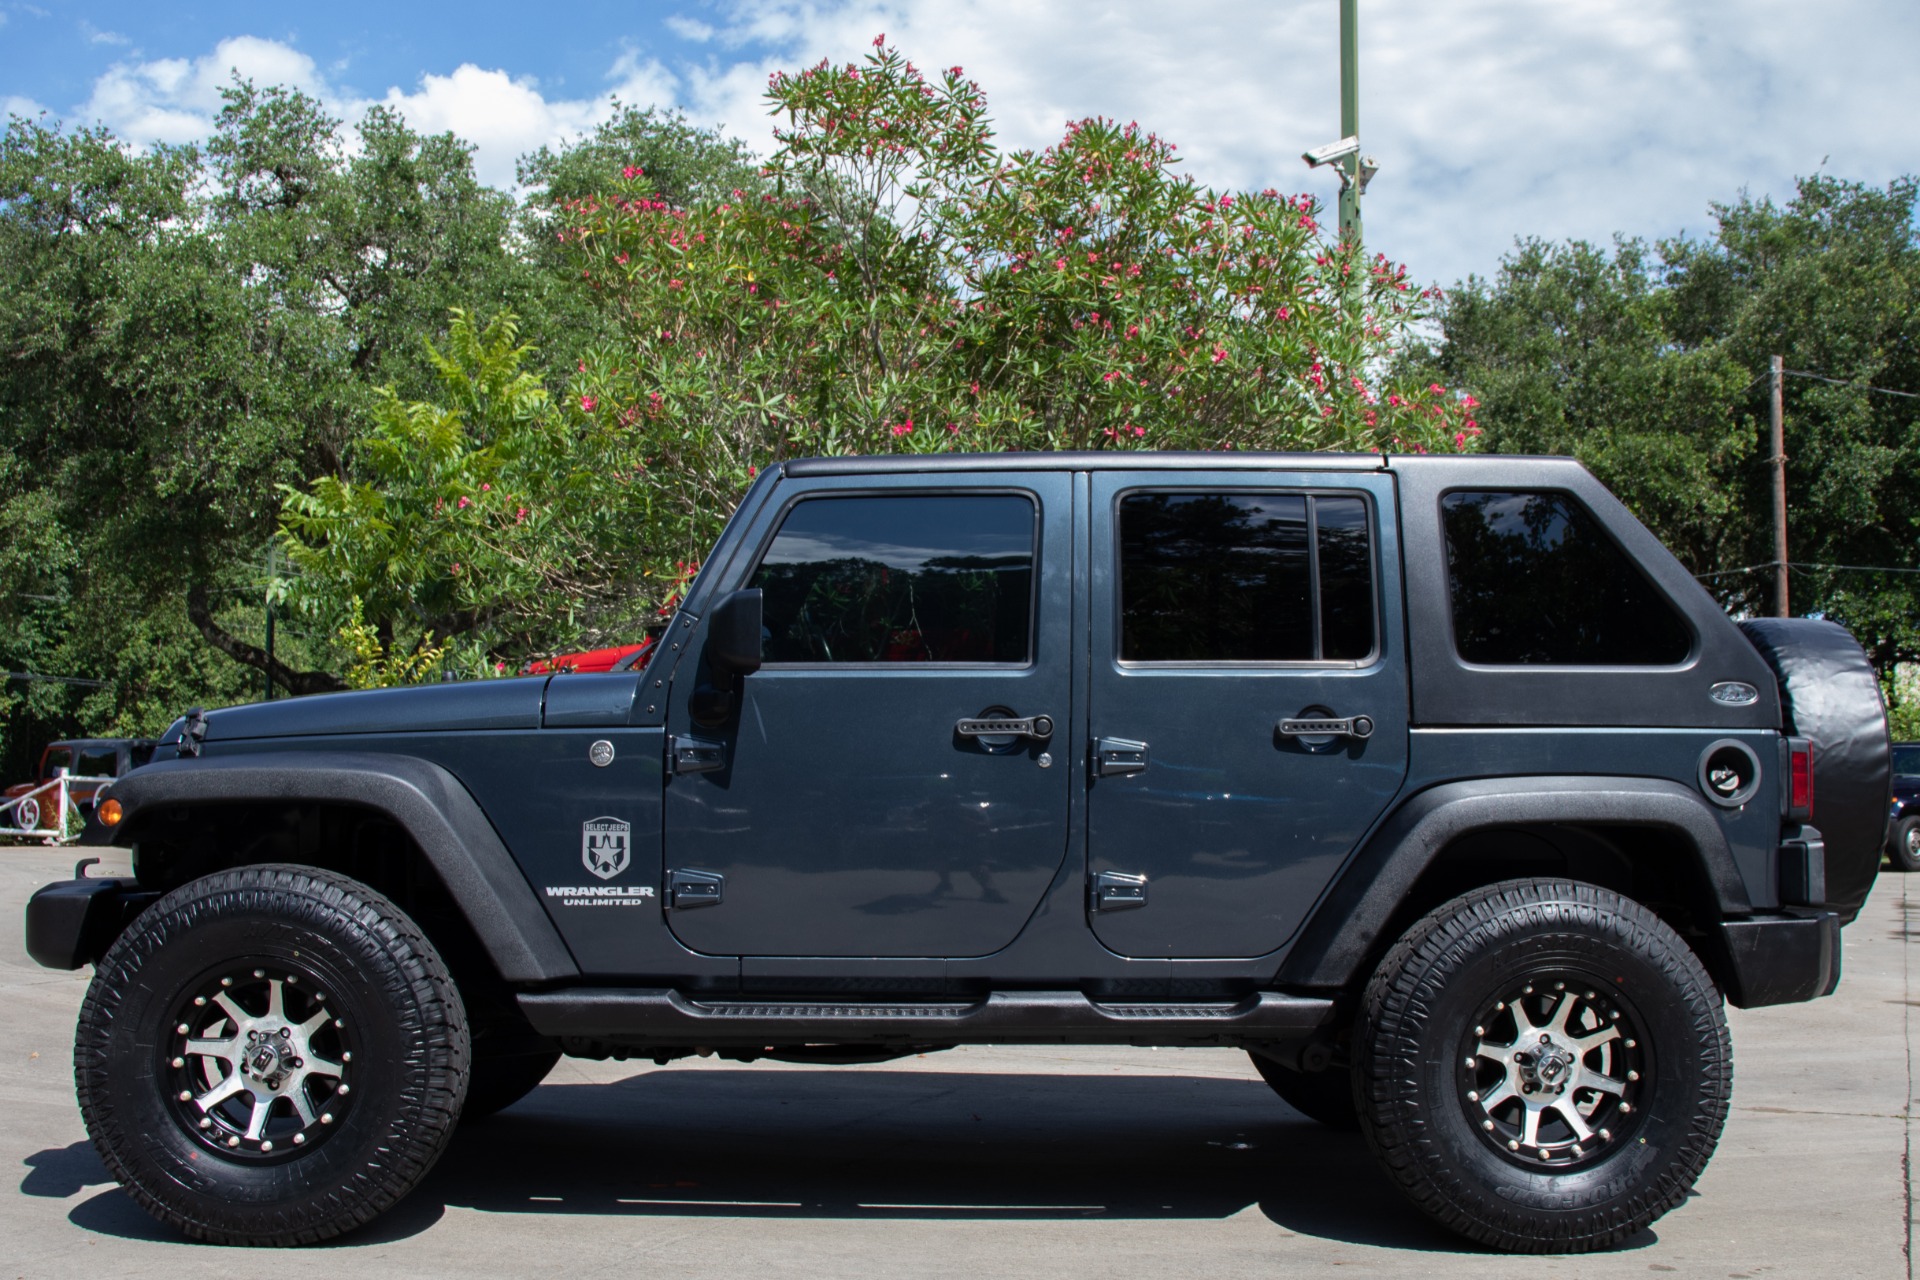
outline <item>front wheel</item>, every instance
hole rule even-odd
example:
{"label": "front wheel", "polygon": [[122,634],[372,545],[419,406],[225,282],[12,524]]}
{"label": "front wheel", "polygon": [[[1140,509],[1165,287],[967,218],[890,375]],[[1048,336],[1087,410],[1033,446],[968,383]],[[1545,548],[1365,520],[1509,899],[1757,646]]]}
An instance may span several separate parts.
{"label": "front wheel", "polygon": [[1612,1245],[1640,1231],[1684,1199],[1715,1148],[1726,1118],[1731,1088],[1731,1050],[1719,994],[1696,956],[1669,927],[1641,905],[1590,884],[1530,879],[1503,882],[1452,900],[1416,923],[1383,961],[1367,988],[1355,1041],[1360,1125],[1390,1176],[1422,1210],[1449,1228],[1495,1248],[1521,1252],[1580,1252]]}
{"label": "front wheel", "polygon": [[1920,871],[1920,815],[1903,817],[1895,824],[1887,845],[1889,863],[1894,870],[1906,873]]}
{"label": "front wheel", "polygon": [[288,1245],[322,1240],[367,1222],[407,1194],[432,1166],[450,1138],[467,1088],[469,1041],[463,1004],[436,949],[397,906],[364,885],[327,872],[292,866],[254,866],[215,874],[177,888],[140,915],[102,959],[82,1007],[74,1050],[82,1117],[107,1168],[147,1212],[190,1236],[229,1245]]}

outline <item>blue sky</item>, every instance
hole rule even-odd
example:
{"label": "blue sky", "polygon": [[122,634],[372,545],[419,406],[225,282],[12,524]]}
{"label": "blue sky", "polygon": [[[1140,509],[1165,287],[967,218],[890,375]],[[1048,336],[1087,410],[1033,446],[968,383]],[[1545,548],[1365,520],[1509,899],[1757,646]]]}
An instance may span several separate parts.
{"label": "blue sky", "polygon": [[[1337,4],[1332,0],[583,0],[560,7],[478,3],[444,7],[338,0],[326,5],[61,3],[0,0],[0,109],[108,125],[135,144],[202,137],[231,71],[316,92],[348,119],[377,101],[399,107],[421,128],[451,129],[474,143],[482,176],[509,183],[518,153],[583,131],[607,113],[612,98],[674,106],[764,148],[768,126],[758,99],[769,70],[858,57],[881,31],[924,66],[963,65],[982,85],[1005,144],[1031,147],[1057,140],[1067,119],[1096,113],[1138,121],[1179,143],[1191,173],[1209,185],[1335,192],[1331,178],[1306,172],[1298,154],[1337,135]],[[1920,3],[1909,0],[1361,0],[1363,139],[1382,167],[1367,200],[1367,239],[1427,281],[1490,273],[1518,234],[1607,240],[1615,231],[1651,236],[1710,231],[1709,202],[1739,194],[1788,196],[1794,176],[1817,171],[1878,183],[1920,170]]]}

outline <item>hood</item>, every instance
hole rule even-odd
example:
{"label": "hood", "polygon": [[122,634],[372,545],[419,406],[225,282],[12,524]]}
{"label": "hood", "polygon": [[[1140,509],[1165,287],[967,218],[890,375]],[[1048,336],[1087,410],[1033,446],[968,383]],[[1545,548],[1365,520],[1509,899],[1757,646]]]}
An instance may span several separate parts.
{"label": "hood", "polygon": [[[222,708],[206,713],[205,742],[329,735],[410,732],[440,732],[540,728],[546,677],[538,677],[437,684],[318,695]],[[177,720],[164,737],[168,743],[178,742],[183,722]]]}

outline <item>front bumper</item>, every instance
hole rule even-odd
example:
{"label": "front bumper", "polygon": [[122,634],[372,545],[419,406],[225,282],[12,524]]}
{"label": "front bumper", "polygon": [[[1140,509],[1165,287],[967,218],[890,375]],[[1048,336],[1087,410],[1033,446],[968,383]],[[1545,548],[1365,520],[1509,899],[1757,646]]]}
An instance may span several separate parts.
{"label": "front bumper", "polygon": [[73,970],[98,961],[131,920],[161,895],[140,888],[137,880],[114,878],[82,878],[52,883],[34,892],[25,909],[25,948],[32,959],[49,968]]}

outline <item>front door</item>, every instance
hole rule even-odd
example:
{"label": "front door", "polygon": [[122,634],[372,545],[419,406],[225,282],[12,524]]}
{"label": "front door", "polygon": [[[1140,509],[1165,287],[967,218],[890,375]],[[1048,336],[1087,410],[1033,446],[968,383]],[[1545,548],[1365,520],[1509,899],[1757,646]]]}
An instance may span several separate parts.
{"label": "front door", "polygon": [[1408,705],[1396,546],[1392,537],[1393,481],[1383,473],[1183,475],[1170,482],[1149,473],[1095,472],[1091,480],[1092,609],[1090,719],[1095,751],[1089,814],[1090,921],[1099,940],[1121,954],[1140,957],[1241,957],[1265,954],[1287,941],[1356,843],[1401,786],[1407,765]]}
{"label": "front door", "polygon": [[[794,483],[738,582],[763,591],[764,666],[740,681],[735,712],[722,726],[695,726],[688,708],[702,638],[699,631],[675,681],[668,722],[673,743],[697,742],[702,772],[676,772],[668,781],[665,806],[666,896],[673,933],[688,947],[711,954],[842,957],[976,956],[997,950],[1017,935],[1061,865],[1067,848],[1072,520],[1070,479],[1061,473],[1010,483],[994,476],[866,478],[850,493],[825,476]],[[1038,720],[1026,733],[985,732],[974,720]]]}

